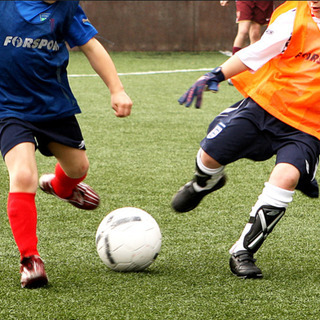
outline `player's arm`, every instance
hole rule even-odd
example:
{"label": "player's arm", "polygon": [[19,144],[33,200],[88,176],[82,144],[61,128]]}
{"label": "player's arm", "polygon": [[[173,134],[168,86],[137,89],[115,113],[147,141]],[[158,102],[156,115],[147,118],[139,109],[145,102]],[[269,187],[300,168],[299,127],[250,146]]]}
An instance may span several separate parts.
{"label": "player's arm", "polygon": [[267,30],[263,35],[260,40],[249,46],[239,51],[222,65],[222,71],[226,79],[233,77],[235,75],[247,70],[256,71],[269,61],[280,54],[285,51],[291,37],[295,16],[295,10],[291,10],[277,18],[271,25],[269,25]]}
{"label": "player's arm", "polygon": [[130,115],[132,106],[132,102],[130,98],[126,93],[117,73],[115,66],[111,58],[108,53],[105,49],[96,38],[93,38],[85,44],[79,47],[86,56],[91,65],[96,72],[101,78],[110,90],[111,98],[111,103],[112,107],[115,111],[115,115],[118,117],[125,117]]}
{"label": "player's arm", "polygon": [[238,56],[234,55],[219,67],[216,68],[202,76],[180,97],[178,101],[181,105],[184,104],[187,108],[191,105],[194,100],[196,100],[195,105],[196,108],[200,108],[202,103],[202,99],[203,91],[207,91],[218,92],[219,88],[219,83],[240,73],[249,69],[240,59]]}
{"label": "player's arm", "polygon": [[219,83],[236,75],[244,71],[249,70],[256,71],[271,59],[285,51],[289,42],[293,28],[295,16],[295,10],[291,10],[280,16],[272,23],[259,41],[239,51],[219,67],[214,69],[210,72],[201,77],[182,95],[178,101],[188,107],[192,104],[193,100],[196,100],[195,105],[196,108],[200,108],[202,101],[202,92],[207,89],[213,92],[217,92],[219,87]]}
{"label": "player's arm", "polygon": [[221,65],[221,70],[226,80],[232,77],[249,69],[240,59],[237,55],[233,55]]}

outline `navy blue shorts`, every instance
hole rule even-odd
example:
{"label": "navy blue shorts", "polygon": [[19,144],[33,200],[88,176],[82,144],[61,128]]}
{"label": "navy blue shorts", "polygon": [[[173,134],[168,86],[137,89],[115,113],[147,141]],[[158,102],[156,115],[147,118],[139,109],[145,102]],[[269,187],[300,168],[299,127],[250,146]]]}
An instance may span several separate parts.
{"label": "navy blue shorts", "polygon": [[314,179],[317,168],[320,149],[320,141],[315,137],[300,131],[286,124],[269,114],[250,98],[247,98],[237,103],[224,111],[218,116],[213,121],[209,126],[207,136],[202,140],[201,145],[202,149],[222,165],[226,165],[239,159],[246,158],[256,161],[264,161],[276,154],[276,163],[288,163],[294,165],[301,173],[300,182],[307,181],[309,182]]}
{"label": "navy blue shorts", "polygon": [[38,148],[41,153],[46,156],[53,156],[48,147],[49,142],[55,142],[78,149],[85,150],[85,145],[79,124],[75,116],[72,116],[56,120],[43,122],[29,122],[14,118],[0,119],[0,147],[3,158],[8,151],[18,144],[25,142],[29,142],[34,143],[36,148]]}

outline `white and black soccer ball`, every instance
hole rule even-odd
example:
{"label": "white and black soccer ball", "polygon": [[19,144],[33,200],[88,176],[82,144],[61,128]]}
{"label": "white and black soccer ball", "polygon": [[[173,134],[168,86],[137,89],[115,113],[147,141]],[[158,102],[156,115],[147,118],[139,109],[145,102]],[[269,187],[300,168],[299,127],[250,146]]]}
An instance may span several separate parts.
{"label": "white and black soccer ball", "polygon": [[96,245],[97,251],[102,261],[110,268],[115,271],[127,272],[132,271],[141,271],[151,265],[157,257],[160,251],[162,242],[162,235],[158,224],[154,218],[148,213],[142,209],[131,207],[123,207],[115,210],[109,213],[102,221],[97,229],[96,238]]}

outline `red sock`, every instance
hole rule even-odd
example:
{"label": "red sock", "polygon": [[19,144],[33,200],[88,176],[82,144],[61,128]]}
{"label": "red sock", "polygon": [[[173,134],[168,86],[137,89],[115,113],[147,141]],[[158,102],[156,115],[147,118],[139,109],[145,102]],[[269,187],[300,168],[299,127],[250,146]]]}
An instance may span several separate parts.
{"label": "red sock", "polygon": [[234,54],[242,49],[241,47],[233,47],[232,53],[234,56]]}
{"label": "red sock", "polygon": [[86,176],[86,173],[83,177],[75,179],[68,177],[65,173],[61,167],[59,163],[57,163],[55,170],[55,176],[52,180],[51,183],[52,187],[57,195],[62,198],[64,199],[68,198],[72,195],[73,191],[77,184],[78,184],[84,180]]}
{"label": "red sock", "polygon": [[37,243],[38,241],[36,233],[37,223],[37,212],[35,202],[35,193],[17,193],[9,193],[7,207],[8,216],[12,232],[16,243],[20,252],[21,258],[26,257],[33,255],[39,255],[37,248]]}

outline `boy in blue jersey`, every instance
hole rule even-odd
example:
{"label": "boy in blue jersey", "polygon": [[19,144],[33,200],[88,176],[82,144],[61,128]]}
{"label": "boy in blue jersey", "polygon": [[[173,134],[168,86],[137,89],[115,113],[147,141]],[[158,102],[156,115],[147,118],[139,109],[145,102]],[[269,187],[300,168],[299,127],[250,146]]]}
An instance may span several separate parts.
{"label": "boy in blue jersey", "polygon": [[88,171],[89,164],[81,131],[74,114],[81,112],[76,100],[71,91],[68,81],[66,68],[68,64],[69,56],[66,41],[70,47],[78,46],[85,54],[92,66],[108,87],[111,95],[111,104],[117,117],[125,117],[131,114],[132,101],[125,92],[111,58],[103,47],[95,38],[97,31],[90,23],[79,5],[79,1],[0,1],[0,12],[7,12],[0,22],[0,147],[9,173],[10,181],[7,210],[11,228],[21,256],[21,287],[26,288],[42,287],[49,282],[37,248],[38,239],[36,234],[37,216],[35,197],[38,184],[38,176],[35,155],[36,148],[46,156],[56,156],[57,162],[54,174],[43,175],[39,181],[40,188],[44,191],[72,204],[80,209],[91,210],[99,206],[99,197],[91,187],[83,183]]}

